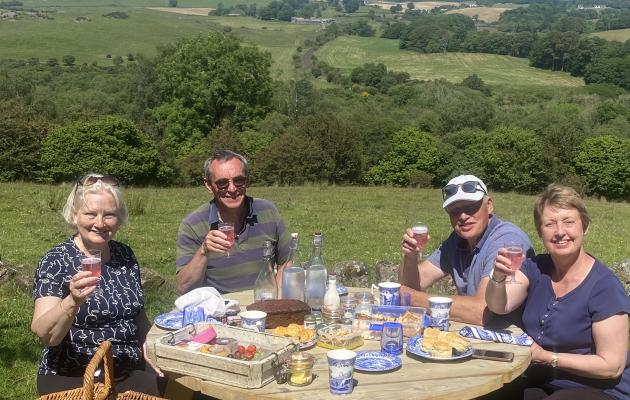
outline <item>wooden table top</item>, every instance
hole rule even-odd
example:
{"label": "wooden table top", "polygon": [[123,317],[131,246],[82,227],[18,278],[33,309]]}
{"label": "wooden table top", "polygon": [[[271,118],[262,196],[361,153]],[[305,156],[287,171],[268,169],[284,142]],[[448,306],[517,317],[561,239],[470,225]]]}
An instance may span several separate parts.
{"label": "wooden table top", "polygon": [[[511,363],[468,358],[460,360],[436,362],[409,355],[405,352],[401,355],[402,367],[389,373],[363,373],[355,371],[353,378],[357,384],[351,394],[344,397],[371,400],[398,398],[411,399],[471,399],[498,389],[523,373],[530,363],[530,347],[482,341],[471,339],[472,347],[513,352],[515,356]],[[221,399],[235,400],[240,399],[280,399],[307,398],[311,400],[340,398],[329,393],[328,376],[328,368],[326,356],[327,349],[316,346],[305,351],[317,357],[313,370],[315,377],[310,386],[298,387],[272,382],[258,389],[246,389],[191,377],[173,374],[168,375],[193,390]],[[149,355],[155,361],[154,341],[168,332],[153,325],[147,338]],[[227,294],[226,298],[238,300],[243,307],[253,302],[253,290]],[[367,340],[364,345],[354,351],[380,350],[380,342]],[[450,331],[459,331],[465,324],[452,322]],[[512,326],[509,330],[517,334],[522,332],[517,328]],[[350,293],[367,289],[349,288]]]}

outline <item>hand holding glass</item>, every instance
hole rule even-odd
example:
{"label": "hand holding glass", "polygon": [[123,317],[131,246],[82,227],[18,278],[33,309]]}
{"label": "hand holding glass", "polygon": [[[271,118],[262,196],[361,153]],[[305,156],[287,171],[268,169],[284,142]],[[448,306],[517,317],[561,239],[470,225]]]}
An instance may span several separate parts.
{"label": "hand holding glass", "polygon": [[81,254],[80,258],[81,262],[81,267],[82,271],[87,271],[91,273],[93,277],[98,277],[99,279],[96,284],[97,287],[93,294],[102,295],[103,293],[102,289],[98,288],[100,282],[101,270],[101,250],[88,250],[86,254]]}
{"label": "hand holding glass", "polygon": [[505,282],[507,283],[519,283],[515,277],[515,272],[521,268],[522,262],[524,257],[523,248],[521,244],[517,242],[509,242],[504,245],[507,251],[506,257],[510,260],[511,264],[510,268],[514,272],[510,275],[510,279]]}
{"label": "hand holding glass", "polygon": [[[219,222],[218,229],[220,232],[224,233],[227,237],[227,239],[230,243],[230,247],[234,245],[235,239],[235,234],[234,225],[233,223],[225,222]],[[228,248],[227,253],[228,258],[230,256],[230,252]]]}

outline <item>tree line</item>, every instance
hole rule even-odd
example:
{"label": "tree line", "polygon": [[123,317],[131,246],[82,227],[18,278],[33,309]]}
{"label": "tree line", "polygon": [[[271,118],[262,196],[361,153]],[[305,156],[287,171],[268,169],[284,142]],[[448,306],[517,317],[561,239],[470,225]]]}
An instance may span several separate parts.
{"label": "tree line", "polygon": [[43,182],[70,181],[90,169],[118,175],[127,185],[187,185],[199,183],[202,163],[215,148],[223,147],[244,153],[250,160],[254,184],[294,185],[315,182],[346,184],[440,187],[455,173],[477,173],[493,184],[494,189],[534,192],[553,180],[572,184],[587,193],[614,199],[630,199],[628,152],[630,148],[630,94],[613,85],[591,85],[557,92],[554,88],[489,88],[475,75],[459,83],[411,80],[407,74],[390,71],[382,64],[365,64],[344,75],[347,84],[327,89],[317,89],[309,79],[273,81],[270,74],[271,56],[227,34],[214,32],[184,39],[160,49],[156,58],[137,56],[135,62],[107,68],[90,65],[61,67],[6,60],[0,64],[0,181],[21,180]]}

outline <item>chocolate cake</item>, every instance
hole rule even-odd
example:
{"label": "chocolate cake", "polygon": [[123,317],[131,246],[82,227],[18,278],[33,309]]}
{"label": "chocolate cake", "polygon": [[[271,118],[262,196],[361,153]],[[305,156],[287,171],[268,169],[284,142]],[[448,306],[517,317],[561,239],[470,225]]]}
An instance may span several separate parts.
{"label": "chocolate cake", "polygon": [[265,323],[267,329],[272,329],[278,326],[287,326],[292,323],[303,325],[305,316],[310,313],[310,307],[305,303],[301,301],[292,299],[275,299],[271,300],[264,300],[253,303],[246,307],[247,310],[257,310],[267,312]]}

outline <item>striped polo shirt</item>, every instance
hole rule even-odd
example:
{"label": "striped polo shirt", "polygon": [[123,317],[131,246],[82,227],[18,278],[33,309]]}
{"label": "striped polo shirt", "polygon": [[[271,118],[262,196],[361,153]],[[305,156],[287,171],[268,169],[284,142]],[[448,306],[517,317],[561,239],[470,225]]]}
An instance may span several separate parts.
{"label": "striped polo shirt", "polygon": [[[289,257],[290,235],[275,205],[270,201],[246,196],[245,203],[247,209],[244,229],[237,233],[235,243],[230,250],[230,255],[217,253],[208,253],[208,264],[204,286],[214,287],[222,293],[252,289],[256,279],[263,265],[263,246],[265,241],[269,240],[273,243],[275,251],[275,260],[278,265],[286,263]],[[180,225],[176,245],[176,259],[177,273],[189,263],[203,242],[210,229],[217,230],[219,220],[216,203],[213,199],[186,216]]]}

